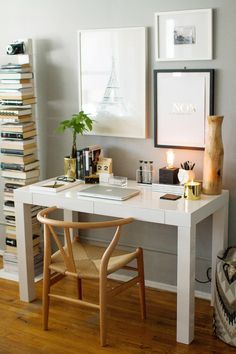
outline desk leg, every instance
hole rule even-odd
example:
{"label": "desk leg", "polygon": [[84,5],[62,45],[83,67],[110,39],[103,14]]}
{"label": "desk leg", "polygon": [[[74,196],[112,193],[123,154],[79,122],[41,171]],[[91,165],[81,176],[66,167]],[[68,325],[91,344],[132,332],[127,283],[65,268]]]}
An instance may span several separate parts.
{"label": "desk leg", "polygon": [[194,336],[194,326],[195,304],[194,294],[195,280],[195,260],[196,256],[195,252],[196,236],[196,226],[188,228],[189,227],[178,227],[178,250],[177,273],[177,342],[188,344],[193,340]]}
{"label": "desk leg", "polygon": [[228,203],[226,206],[218,210],[213,214],[212,227],[212,272],[211,293],[211,304],[213,307],[214,303],[215,280],[216,265],[217,263],[217,256],[218,252],[226,248],[228,244]]}
{"label": "desk leg", "polygon": [[[67,221],[78,221],[78,212],[75,212],[71,210],[64,209],[63,211],[64,215],[64,220]],[[74,229],[71,233],[70,235],[71,239],[77,235],[78,231]]]}
{"label": "desk leg", "polygon": [[20,296],[20,300],[28,302],[33,301],[36,297],[34,279],[34,266],[33,255],[32,232],[31,209],[31,205],[20,203],[22,202],[15,202],[16,216],[16,227],[17,239],[18,261],[19,283]]}

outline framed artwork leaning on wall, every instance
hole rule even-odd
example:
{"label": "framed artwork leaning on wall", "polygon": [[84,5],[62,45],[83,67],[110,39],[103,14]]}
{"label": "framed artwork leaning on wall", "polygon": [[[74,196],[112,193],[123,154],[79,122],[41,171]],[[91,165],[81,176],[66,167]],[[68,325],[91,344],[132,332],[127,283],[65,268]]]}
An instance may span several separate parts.
{"label": "framed artwork leaning on wall", "polygon": [[202,150],[205,146],[205,139],[207,116],[214,114],[214,69],[178,69],[176,70],[154,70],[154,147],[162,147],[185,148]]}

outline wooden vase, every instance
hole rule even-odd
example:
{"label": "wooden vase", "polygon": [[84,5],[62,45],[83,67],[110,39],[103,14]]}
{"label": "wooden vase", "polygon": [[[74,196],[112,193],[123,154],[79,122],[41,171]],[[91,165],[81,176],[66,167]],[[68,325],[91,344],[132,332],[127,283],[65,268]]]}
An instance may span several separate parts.
{"label": "wooden vase", "polygon": [[208,116],[208,130],[204,155],[203,176],[203,190],[202,190],[204,194],[213,195],[221,194],[222,188],[222,180],[223,160],[224,152],[222,138],[222,129],[223,116]]}

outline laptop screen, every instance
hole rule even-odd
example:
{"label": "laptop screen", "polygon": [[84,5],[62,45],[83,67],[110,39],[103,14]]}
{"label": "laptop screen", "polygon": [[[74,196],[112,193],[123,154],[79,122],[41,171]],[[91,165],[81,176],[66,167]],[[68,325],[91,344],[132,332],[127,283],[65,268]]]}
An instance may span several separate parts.
{"label": "laptop screen", "polygon": [[127,188],[108,186],[95,185],[89,187],[82,190],[77,193],[80,196],[86,196],[90,197],[107,199],[116,200],[120,200],[120,201],[128,199],[140,193],[141,192],[137,189]]}

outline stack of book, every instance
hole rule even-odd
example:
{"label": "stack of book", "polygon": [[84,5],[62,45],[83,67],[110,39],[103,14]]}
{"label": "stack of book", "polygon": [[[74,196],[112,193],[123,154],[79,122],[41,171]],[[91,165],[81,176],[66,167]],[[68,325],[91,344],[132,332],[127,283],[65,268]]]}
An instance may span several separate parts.
{"label": "stack of book", "polygon": [[97,172],[97,164],[99,160],[102,156],[102,149],[100,145],[94,145],[81,149],[77,150],[77,175],[78,179],[82,179],[83,180],[87,177],[95,175]]}
{"label": "stack of book", "polygon": [[[39,162],[37,156],[37,133],[34,118],[34,105],[36,101],[34,91],[32,65],[31,55],[23,55],[29,60],[23,63],[20,59],[21,54],[9,57],[15,62],[0,66],[0,132],[1,136],[0,147],[0,151],[1,175],[4,182],[4,194],[3,213],[6,225],[6,233],[5,237],[6,249],[3,256],[4,270],[10,272],[17,273],[17,249],[14,190],[18,188],[38,181],[40,173],[39,168]],[[33,206],[31,211],[32,215],[32,236],[33,240],[35,261],[37,272],[39,271],[42,264],[42,253],[40,247],[40,227],[36,217],[39,207]],[[20,63],[16,63],[17,56]]]}

